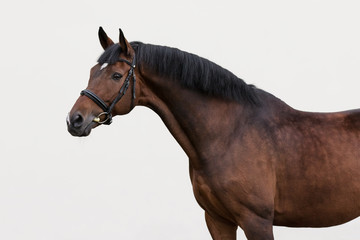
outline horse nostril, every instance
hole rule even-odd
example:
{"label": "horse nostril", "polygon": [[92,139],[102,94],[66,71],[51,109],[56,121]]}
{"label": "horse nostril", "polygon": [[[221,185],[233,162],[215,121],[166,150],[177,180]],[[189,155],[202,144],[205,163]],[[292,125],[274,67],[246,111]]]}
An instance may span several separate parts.
{"label": "horse nostril", "polygon": [[73,127],[78,128],[80,128],[82,125],[84,121],[84,119],[80,113],[75,113],[72,118],[71,121],[71,125],[72,123]]}

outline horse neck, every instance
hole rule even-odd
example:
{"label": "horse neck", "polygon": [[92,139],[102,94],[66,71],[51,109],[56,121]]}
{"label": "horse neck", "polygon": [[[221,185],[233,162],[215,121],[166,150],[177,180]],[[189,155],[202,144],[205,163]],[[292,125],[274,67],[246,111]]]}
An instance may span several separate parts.
{"label": "horse neck", "polygon": [[138,105],[147,106],[156,112],[161,118],[169,130],[184,150],[189,157],[192,168],[201,168],[206,160],[215,157],[214,155],[219,154],[218,149],[224,147],[229,143],[230,137],[234,129],[228,126],[234,126],[239,127],[244,126],[248,115],[250,114],[249,108],[238,103],[208,96],[199,92],[181,87],[180,84],[175,81],[151,74],[142,74],[139,81],[141,92],[138,101]]}

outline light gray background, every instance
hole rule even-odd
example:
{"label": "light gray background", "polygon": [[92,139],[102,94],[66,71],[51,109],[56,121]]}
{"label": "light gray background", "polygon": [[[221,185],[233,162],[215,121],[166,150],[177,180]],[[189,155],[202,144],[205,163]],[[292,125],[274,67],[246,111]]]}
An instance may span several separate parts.
{"label": "light gray background", "polygon": [[[116,40],[120,26],[128,39],[176,47],[210,59],[233,72],[246,81],[272,93],[297,109],[309,111],[337,111],[360,107],[359,91],[360,83],[360,6],[358,1],[301,0],[297,1],[171,1],[119,1],[15,1],[0,2],[1,43],[0,48],[1,103],[0,148],[0,239],[14,240],[27,239],[75,239],[210,239],[203,217],[203,212],[194,199],[188,173],[188,159],[157,115],[148,109],[138,107],[129,115],[115,118],[113,124],[96,129],[88,138],[73,138],[66,131],[65,117],[82,89],[86,87],[90,68],[102,51],[97,38],[97,30],[100,25]],[[341,226],[323,229],[296,229],[275,227],[275,239],[358,239],[360,235],[360,221],[356,220]],[[240,229],[238,239],[245,239]]]}

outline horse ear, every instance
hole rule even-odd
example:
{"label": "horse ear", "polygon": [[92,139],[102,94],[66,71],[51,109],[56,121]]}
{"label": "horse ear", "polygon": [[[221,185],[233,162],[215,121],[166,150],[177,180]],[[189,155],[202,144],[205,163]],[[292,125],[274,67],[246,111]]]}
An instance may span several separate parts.
{"label": "horse ear", "polygon": [[130,46],[130,45],[124,36],[124,35],[121,29],[119,29],[120,34],[119,38],[119,42],[122,52],[123,52],[127,55],[130,55],[130,50],[129,52]]}
{"label": "horse ear", "polygon": [[99,27],[98,35],[99,37],[100,42],[104,50],[110,46],[114,44],[114,42],[109,38],[105,32],[102,27]]}

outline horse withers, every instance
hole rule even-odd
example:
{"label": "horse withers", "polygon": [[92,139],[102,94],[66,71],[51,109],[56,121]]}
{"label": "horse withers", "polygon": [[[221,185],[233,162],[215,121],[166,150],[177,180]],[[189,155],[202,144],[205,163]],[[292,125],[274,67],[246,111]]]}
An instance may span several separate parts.
{"label": "horse withers", "polygon": [[75,136],[88,136],[93,128],[103,124],[110,124],[113,116],[127,114],[136,106],[140,105],[149,107],[159,115],[171,133],[189,157],[190,175],[195,197],[199,204],[205,211],[205,219],[212,238],[216,240],[236,239],[236,229],[240,226],[249,240],[273,240],[273,225],[296,227],[325,227],[341,224],[360,216],[360,110],[356,110],[334,113],[313,113],[297,111],[269,93],[247,84],[227,70],[204,58],[173,48],[135,42],[128,43],[120,29],[119,43],[114,43],[100,27],[99,32],[100,42],[105,51],[91,70],[88,86],[81,94],[67,117],[68,131]]}

